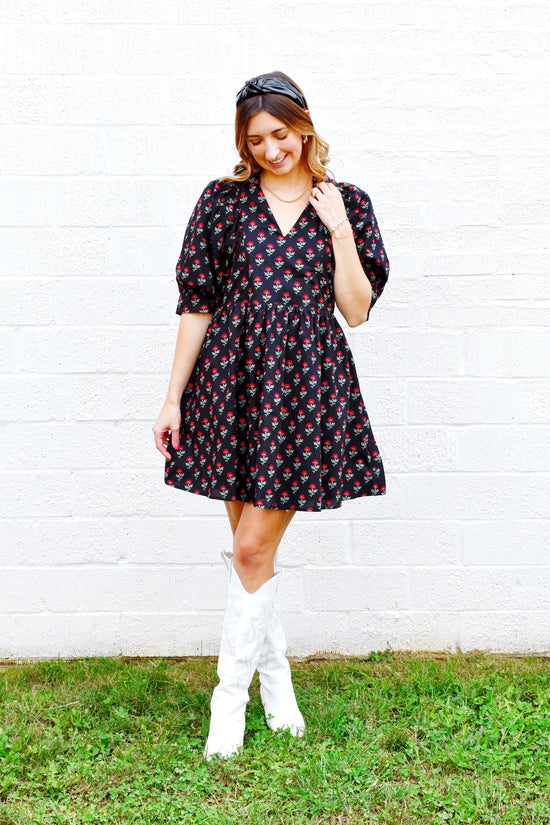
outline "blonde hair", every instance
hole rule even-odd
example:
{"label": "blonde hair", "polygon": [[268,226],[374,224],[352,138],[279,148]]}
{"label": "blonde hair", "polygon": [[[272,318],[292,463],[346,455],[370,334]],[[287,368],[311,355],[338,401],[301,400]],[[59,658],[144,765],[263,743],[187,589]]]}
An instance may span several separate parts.
{"label": "blonde hair", "polygon": [[[309,113],[292,100],[281,94],[267,93],[248,98],[238,105],[235,120],[235,142],[240,158],[231,175],[224,176],[220,180],[239,182],[246,180],[259,171],[260,167],[253,158],[248,145],[247,135],[248,121],[255,115],[262,111],[266,111],[281,121],[290,129],[307,138],[303,148],[305,163],[315,181],[324,180],[330,171],[327,167],[329,147],[328,143],[322,139],[315,129]],[[273,72],[261,77],[279,77],[289,82],[302,94],[301,89],[286,75],[281,72]]]}

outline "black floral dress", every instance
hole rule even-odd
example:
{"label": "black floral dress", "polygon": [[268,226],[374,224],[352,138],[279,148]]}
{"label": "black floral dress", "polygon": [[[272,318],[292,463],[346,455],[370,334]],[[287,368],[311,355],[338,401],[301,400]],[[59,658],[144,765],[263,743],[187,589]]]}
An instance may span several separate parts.
{"label": "black floral dress", "polygon": [[[309,203],[287,235],[282,236],[256,176],[243,183],[212,181],[202,192],[188,224],[175,273],[180,294],[176,313],[193,312],[214,314],[181,402],[180,450],[169,444],[165,470],[165,484],[214,499],[249,502],[260,508],[312,511],[339,508],[343,500],[386,493],[384,469],[362,398],[352,354],[334,312],[332,236]],[[352,184],[337,183],[345,203],[364,270],[372,285],[372,307],[384,288],[390,269],[368,194]]]}

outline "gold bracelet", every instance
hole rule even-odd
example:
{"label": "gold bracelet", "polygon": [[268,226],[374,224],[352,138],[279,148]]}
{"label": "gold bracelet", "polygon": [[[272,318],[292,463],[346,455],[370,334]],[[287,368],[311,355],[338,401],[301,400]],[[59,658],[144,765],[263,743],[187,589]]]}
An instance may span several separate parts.
{"label": "gold bracelet", "polygon": [[350,220],[346,217],[345,217],[341,219],[330,229],[329,230],[331,235],[333,234],[336,229],[337,228],[343,223]]}

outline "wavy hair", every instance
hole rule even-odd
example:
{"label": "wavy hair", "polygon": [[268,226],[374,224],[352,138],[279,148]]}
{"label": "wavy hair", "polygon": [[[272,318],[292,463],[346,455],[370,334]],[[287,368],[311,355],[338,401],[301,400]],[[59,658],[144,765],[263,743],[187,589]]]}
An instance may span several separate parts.
{"label": "wavy hair", "polygon": [[[305,155],[304,160],[314,180],[319,181],[324,180],[330,171],[327,167],[329,147],[328,143],[316,132],[309,114],[291,99],[280,94],[268,93],[247,98],[237,108],[235,123],[235,144],[241,160],[235,166],[232,174],[222,177],[221,180],[239,182],[246,180],[259,171],[260,167],[253,158],[248,146],[247,134],[248,122],[255,115],[262,111],[266,111],[281,121],[290,129],[308,138],[303,148]],[[282,72],[272,72],[261,77],[277,77],[286,80],[303,94],[298,85]]]}

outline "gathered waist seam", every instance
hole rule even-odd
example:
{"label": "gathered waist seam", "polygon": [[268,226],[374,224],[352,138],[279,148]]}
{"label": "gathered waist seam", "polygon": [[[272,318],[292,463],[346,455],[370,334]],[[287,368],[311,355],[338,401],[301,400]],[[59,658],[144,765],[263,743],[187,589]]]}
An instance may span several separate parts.
{"label": "gathered waist seam", "polygon": [[262,303],[256,307],[250,300],[244,299],[239,300],[223,301],[215,311],[215,315],[223,314],[224,311],[231,311],[231,308],[240,309],[244,306],[246,310],[255,313],[260,313],[272,310],[280,310],[287,312],[299,310],[301,312],[320,315],[321,314],[334,315],[334,307],[329,307],[325,305],[305,304],[293,302],[276,302]]}

